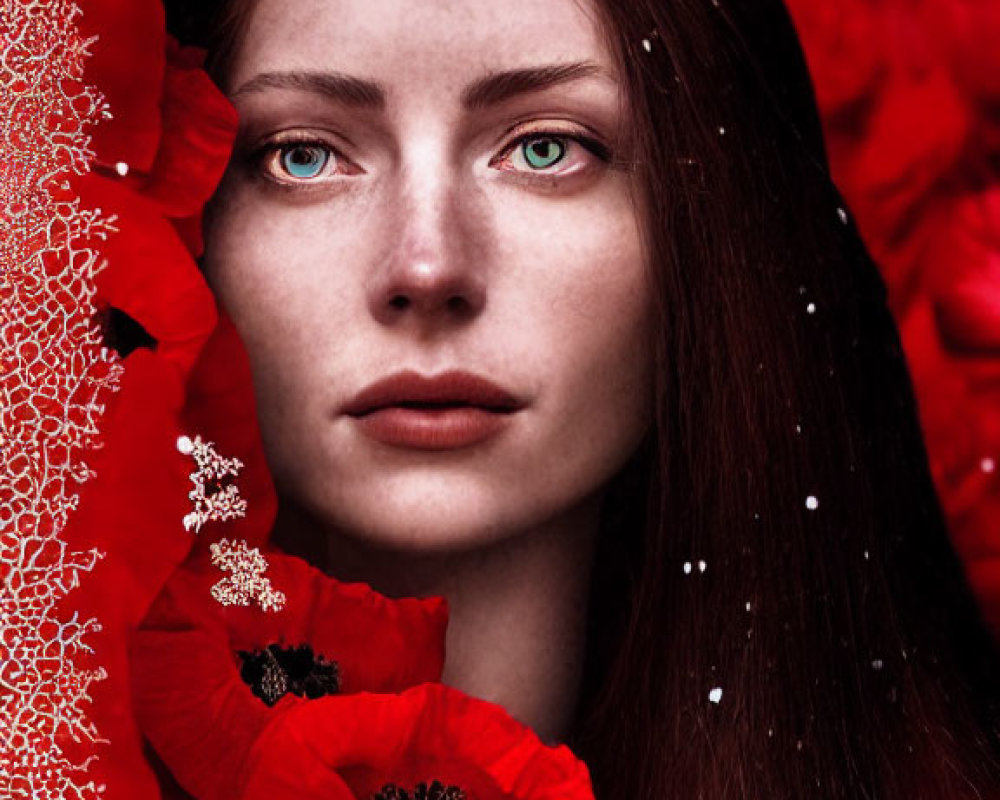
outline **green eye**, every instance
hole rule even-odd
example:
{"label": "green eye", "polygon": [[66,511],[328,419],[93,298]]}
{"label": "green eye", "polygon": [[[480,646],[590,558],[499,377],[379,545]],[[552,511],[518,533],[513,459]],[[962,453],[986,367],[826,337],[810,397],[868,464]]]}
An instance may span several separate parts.
{"label": "green eye", "polygon": [[554,165],[561,161],[566,152],[566,146],[564,142],[558,139],[550,137],[537,137],[523,141],[521,145],[521,150],[527,164],[534,169],[545,169]]}
{"label": "green eye", "polygon": [[290,176],[300,179],[307,179],[314,178],[320,174],[329,162],[331,156],[328,149],[316,145],[302,144],[294,144],[282,150],[281,157],[281,166]]}

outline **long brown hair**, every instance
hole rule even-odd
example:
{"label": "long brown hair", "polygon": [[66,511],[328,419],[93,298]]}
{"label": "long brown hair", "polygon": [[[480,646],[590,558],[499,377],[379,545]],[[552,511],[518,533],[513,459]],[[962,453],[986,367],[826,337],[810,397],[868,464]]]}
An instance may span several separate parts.
{"label": "long brown hair", "polygon": [[[879,276],[829,176],[809,80],[793,28],[779,0],[601,0],[596,4],[630,96],[645,187],[646,229],[656,274],[656,409],[653,433],[610,492],[593,593],[587,674],[572,745],[591,767],[599,800],[662,798],[964,798],[1000,796],[1000,661],[979,617],[945,530],[927,467],[911,386]],[[230,56],[249,2],[226,9],[213,31],[217,67]]]}
{"label": "long brown hair", "polygon": [[[615,635],[597,636],[615,655],[591,681],[575,743],[593,770],[598,797],[951,798],[1000,796],[998,662],[942,523],[915,414],[913,394],[881,281],[829,176],[810,83],[791,23],[778,0],[604,0],[600,6],[629,91],[646,179],[647,230],[658,270],[657,417],[640,503],[642,540],[628,544],[629,528],[606,531],[605,547],[621,541],[633,583]],[[607,603],[595,598],[595,628]]]}

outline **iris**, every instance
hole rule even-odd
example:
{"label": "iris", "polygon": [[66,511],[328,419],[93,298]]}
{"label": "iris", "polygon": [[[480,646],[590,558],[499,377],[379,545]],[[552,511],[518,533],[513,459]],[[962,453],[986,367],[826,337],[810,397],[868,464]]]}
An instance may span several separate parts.
{"label": "iris", "polygon": [[319,175],[326,166],[330,158],[330,152],[316,145],[297,144],[283,151],[281,157],[281,165],[288,174],[294,178],[305,179],[313,178]]}
{"label": "iris", "polygon": [[535,169],[544,169],[552,166],[562,159],[566,151],[566,146],[562,141],[549,137],[529,139],[522,144],[522,152],[528,165]]}

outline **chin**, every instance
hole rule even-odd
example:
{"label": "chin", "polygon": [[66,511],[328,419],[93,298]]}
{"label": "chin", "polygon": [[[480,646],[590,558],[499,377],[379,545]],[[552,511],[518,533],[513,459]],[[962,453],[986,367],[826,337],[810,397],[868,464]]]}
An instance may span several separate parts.
{"label": "chin", "polygon": [[421,486],[401,487],[375,494],[368,485],[356,493],[350,492],[326,498],[322,515],[335,528],[366,544],[379,548],[419,553],[452,552],[477,549],[493,544],[530,527],[533,521],[511,511],[518,506],[511,495],[509,504],[503,502],[503,498],[480,487],[453,485],[447,488]]}
{"label": "chin", "polygon": [[339,509],[335,521],[336,527],[351,534],[355,538],[378,548],[429,554],[477,549],[496,543],[524,528],[497,521],[505,516],[500,509],[473,502],[468,498],[444,497],[423,498],[420,502],[407,502],[402,498],[375,506],[368,503],[361,507]]}

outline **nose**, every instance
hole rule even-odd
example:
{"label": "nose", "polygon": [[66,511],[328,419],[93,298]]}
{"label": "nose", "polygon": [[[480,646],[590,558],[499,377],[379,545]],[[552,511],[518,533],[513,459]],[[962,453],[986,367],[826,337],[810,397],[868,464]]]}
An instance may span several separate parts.
{"label": "nose", "polygon": [[434,327],[469,320],[479,314],[486,302],[485,227],[477,217],[467,192],[463,192],[461,179],[443,160],[424,157],[420,165],[400,171],[390,197],[382,206],[387,246],[369,291],[369,305],[372,316],[384,325],[412,324],[424,327]]}

